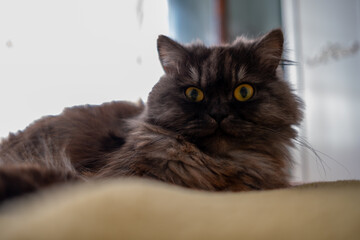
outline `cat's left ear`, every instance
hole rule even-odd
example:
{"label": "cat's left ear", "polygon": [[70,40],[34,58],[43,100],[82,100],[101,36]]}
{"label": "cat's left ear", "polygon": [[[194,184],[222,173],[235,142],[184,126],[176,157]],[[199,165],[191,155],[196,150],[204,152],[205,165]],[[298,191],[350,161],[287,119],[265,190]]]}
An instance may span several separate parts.
{"label": "cat's left ear", "polygon": [[259,62],[261,66],[273,72],[275,71],[279,64],[282,56],[284,39],[281,29],[276,29],[274,30],[273,30],[256,41],[256,53],[259,58]]}
{"label": "cat's left ear", "polygon": [[181,64],[185,63],[188,54],[186,49],[180,44],[169,38],[163,35],[160,35],[157,40],[157,47],[160,60],[161,63],[164,70],[167,74],[178,73],[179,73]]}

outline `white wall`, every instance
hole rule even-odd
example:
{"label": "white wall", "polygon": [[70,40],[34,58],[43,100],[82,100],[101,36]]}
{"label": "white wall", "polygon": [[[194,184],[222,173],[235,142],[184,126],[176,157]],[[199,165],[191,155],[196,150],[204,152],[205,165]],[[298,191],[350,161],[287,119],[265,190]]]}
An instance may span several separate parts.
{"label": "white wall", "polygon": [[124,1],[106,0],[0,0],[0,137],[6,136],[9,131],[13,132],[25,127],[34,120],[44,115],[60,113],[64,107],[82,104],[99,104],[103,102],[115,100],[128,100],[135,101],[141,98],[146,101],[148,92],[162,74],[156,50],[156,39],[159,34],[168,34],[167,0],[150,1],[138,0]]}
{"label": "white wall", "polygon": [[347,179],[360,179],[360,53],[360,0],[283,0],[285,27],[289,44],[295,51],[292,55],[298,63],[296,70],[292,73],[297,82],[298,91],[305,101],[306,106],[305,119],[301,134],[319,154],[322,160],[317,159],[315,155],[301,147],[301,153],[298,157],[298,164],[295,172],[298,181],[313,181]]}

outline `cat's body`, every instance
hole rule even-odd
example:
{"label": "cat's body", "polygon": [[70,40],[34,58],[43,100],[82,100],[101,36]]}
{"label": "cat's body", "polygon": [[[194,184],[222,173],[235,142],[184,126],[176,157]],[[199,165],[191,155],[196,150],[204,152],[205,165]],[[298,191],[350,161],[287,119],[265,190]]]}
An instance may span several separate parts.
{"label": "cat's body", "polygon": [[275,30],[258,40],[239,39],[230,45],[209,47],[198,44],[183,46],[163,36],[158,38],[158,49],[161,62],[166,73],[154,87],[149,96],[147,106],[125,102],[114,102],[96,106],[83,106],[66,109],[61,115],[48,117],[39,120],[23,131],[9,136],[0,146],[0,197],[6,198],[55,183],[81,179],[135,176],[151,178],[192,188],[208,190],[229,190],[234,191],[258,189],[270,189],[288,186],[289,169],[291,162],[289,149],[297,132],[292,128],[301,121],[301,103],[292,93],[287,83],[282,80],[277,69],[282,53],[283,37],[280,30]]}

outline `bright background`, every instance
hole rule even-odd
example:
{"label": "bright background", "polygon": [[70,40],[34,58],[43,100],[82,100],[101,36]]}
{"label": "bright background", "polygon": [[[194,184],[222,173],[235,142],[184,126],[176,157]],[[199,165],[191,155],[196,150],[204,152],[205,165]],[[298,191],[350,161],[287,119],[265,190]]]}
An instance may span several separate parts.
{"label": "bright background", "polygon": [[199,38],[208,45],[220,43],[220,26],[226,28],[225,40],[230,41],[240,34],[255,37],[272,29],[280,27],[284,30],[286,51],[285,57],[298,63],[284,69],[287,77],[306,104],[305,118],[300,130],[301,138],[307,141],[317,152],[321,159],[306,148],[298,145],[298,151],[293,151],[296,161],[292,180],[302,182],[360,178],[360,0],[163,0],[0,0],[0,137],[24,128],[34,120],[46,115],[59,114],[64,107],[85,104],[98,104],[114,100],[125,100],[136,101],[140,98],[146,101],[148,92],[163,73],[156,53],[156,39],[159,34],[169,35],[179,41],[185,43]]}
{"label": "bright background", "polygon": [[0,0],[0,133],[0,137],[6,136],[10,132],[25,128],[28,124],[44,115],[59,114],[65,107],[83,104],[100,104],[104,102],[115,100],[125,100],[136,101],[141,98],[146,101],[148,92],[162,74],[162,70],[158,60],[156,48],[156,39],[159,34],[168,34],[168,13],[166,0],[146,1],[84,0]]}

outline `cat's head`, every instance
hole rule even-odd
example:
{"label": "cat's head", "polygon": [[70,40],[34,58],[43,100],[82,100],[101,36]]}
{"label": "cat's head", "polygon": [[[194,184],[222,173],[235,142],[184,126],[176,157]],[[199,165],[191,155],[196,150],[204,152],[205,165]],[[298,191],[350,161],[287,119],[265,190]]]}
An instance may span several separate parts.
{"label": "cat's head", "polygon": [[281,30],[274,30],[262,37],[252,40],[240,37],[231,44],[219,46],[207,47],[199,43],[187,45],[182,45],[164,36],[158,36],[158,52],[165,74],[153,88],[148,99],[146,121],[173,131],[196,142],[214,137],[228,139],[238,143],[266,139],[276,132],[288,140],[294,137],[295,133],[292,127],[300,122],[302,114],[300,101],[291,91],[288,84],[279,75],[279,66],[283,50],[283,35]]}

